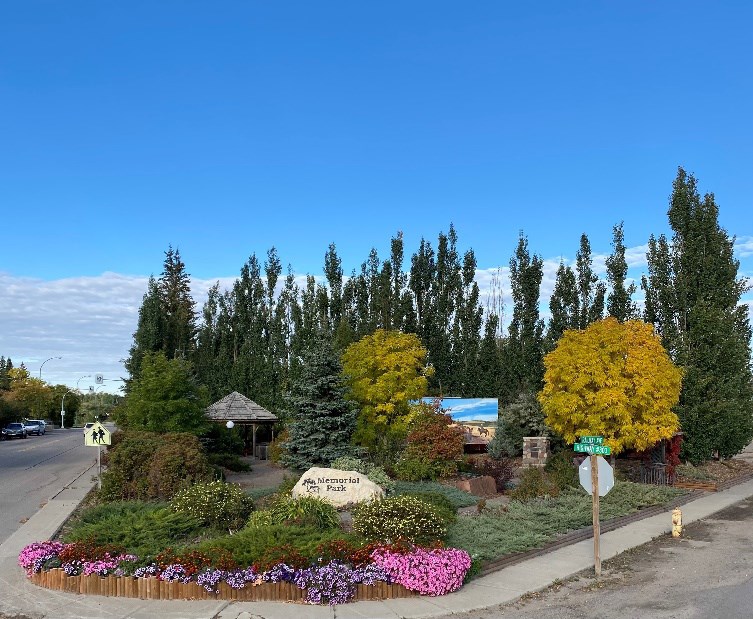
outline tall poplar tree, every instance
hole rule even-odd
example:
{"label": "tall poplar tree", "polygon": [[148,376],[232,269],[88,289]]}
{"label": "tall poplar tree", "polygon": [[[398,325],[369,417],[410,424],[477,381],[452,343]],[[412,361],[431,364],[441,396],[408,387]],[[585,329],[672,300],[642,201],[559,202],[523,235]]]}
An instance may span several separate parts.
{"label": "tall poplar tree", "polygon": [[590,243],[586,234],[581,234],[579,250],[576,255],[576,264],[577,286],[579,300],[578,305],[578,329],[584,329],[591,323],[603,318],[606,289],[605,283],[601,282],[593,271]]}
{"label": "tall poplar tree", "polygon": [[664,235],[649,240],[648,261],[649,275],[642,278],[642,287],[646,294],[645,320],[654,325],[675,363],[685,369],[682,390],[677,410],[684,434],[683,455],[694,462],[701,462],[714,456],[729,457],[738,453],[753,439],[753,378],[751,374],[751,330],[747,306],[739,302],[747,287],[745,281],[738,277],[739,263],[733,256],[733,241],[718,223],[719,210],[713,194],[699,195],[696,178],[679,168],[670,199],[668,216],[673,235],[671,244]]}
{"label": "tall poplar tree", "polygon": [[574,271],[561,261],[556,274],[555,285],[549,303],[551,317],[548,323],[545,346],[547,351],[553,350],[565,330],[578,328],[579,322],[579,296]]}
{"label": "tall poplar tree", "polygon": [[607,278],[611,288],[607,302],[607,309],[608,315],[615,317],[620,323],[635,318],[637,314],[637,309],[631,297],[636,292],[636,286],[633,282],[626,286],[628,267],[625,254],[623,222],[613,227],[613,252],[606,260]]}
{"label": "tall poplar tree", "polygon": [[544,324],[539,315],[540,286],[543,276],[543,261],[540,256],[529,254],[527,238],[521,232],[515,253],[510,262],[510,276],[513,304],[513,314],[506,341],[503,350],[503,389],[500,395],[504,403],[512,402],[519,394],[531,391],[538,392],[542,385],[544,369],[543,364],[543,334]]}

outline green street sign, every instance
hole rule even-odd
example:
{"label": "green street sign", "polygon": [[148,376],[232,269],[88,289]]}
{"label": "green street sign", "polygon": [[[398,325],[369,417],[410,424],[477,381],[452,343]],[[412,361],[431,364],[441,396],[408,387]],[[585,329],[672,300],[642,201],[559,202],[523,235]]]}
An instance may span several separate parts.
{"label": "green street sign", "polygon": [[582,436],[579,440],[580,443],[584,444],[599,445],[603,445],[604,439],[602,436]]}
{"label": "green street sign", "polygon": [[596,455],[611,455],[611,448],[607,446],[599,445],[587,444],[579,443],[575,443],[573,446],[575,452],[586,453]]}

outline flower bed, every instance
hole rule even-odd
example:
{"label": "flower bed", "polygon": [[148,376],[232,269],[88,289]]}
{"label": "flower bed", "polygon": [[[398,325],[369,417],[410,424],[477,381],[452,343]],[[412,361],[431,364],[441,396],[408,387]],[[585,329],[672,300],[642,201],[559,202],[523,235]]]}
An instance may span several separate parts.
{"label": "flower bed", "polygon": [[297,569],[281,563],[259,573],[252,567],[241,569],[220,569],[208,567],[196,571],[193,566],[174,563],[160,567],[155,563],[135,567],[139,560],[137,556],[101,551],[94,560],[69,560],[75,545],[50,541],[30,544],[21,551],[18,561],[34,584],[50,589],[87,594],[148,599],[217,599],[251,601],[272,600],[334,605],[356,600],[368,600],[404,597],[420,594],[437,596],[459,589],[471,564],[471,558],[465,551],[449,548],[424,548],[408,546],[378,546],[369,553],[367,561],[359,565],[336,559]]}

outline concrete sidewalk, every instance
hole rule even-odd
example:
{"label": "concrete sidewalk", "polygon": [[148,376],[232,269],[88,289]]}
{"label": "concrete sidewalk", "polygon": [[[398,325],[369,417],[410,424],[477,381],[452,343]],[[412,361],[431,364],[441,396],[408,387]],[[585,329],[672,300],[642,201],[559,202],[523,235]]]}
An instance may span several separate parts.
{"label": "concrete sidewalk", "polygon": [[[298,619],[335,619],[335,609],[325,607],[269,602],[187,601],[153,601],[80,595],[44,590],[29,583],[16,561],[18,553],[26,544],[48,538],[53,535],[91,488],[92,483],[86,472],[54,498],[0,547],[0,614],[33,618],[80,619],[96,618],[149,619],[160,617],[166,619],[287,619],[292,616]],[[527,593],[544,589],[557,580],[562,580],[593,566],[593,539],[588,539],[474,580],[457,592],[437,598],[423,597],[367,602],[358,602],[336,607],[336,619],[385,619],[439,617],[511,602]],[[671,515],[668,511],[660,515],[647,518],[602,535],[601,540],[602,561],[671,531]],[[683,506],[683,523],[689,523],[702,519],[753,496],[753,480],[724,491],[706,495]]]}

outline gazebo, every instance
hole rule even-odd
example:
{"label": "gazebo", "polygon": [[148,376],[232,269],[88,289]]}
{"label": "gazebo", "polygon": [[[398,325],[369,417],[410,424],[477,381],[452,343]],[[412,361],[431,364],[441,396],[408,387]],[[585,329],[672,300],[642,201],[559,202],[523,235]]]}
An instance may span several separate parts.
{"label": "gazebo", "polygon": [[[277,417],[272,413],[238,392],[233,392],[206,408],[206,415],[214,422],[226,424],[231,421],[233,425],[238,425],[252,428],[252,455],[256,458],[256,432],[259,425],[272,425],[278,421]],[[271,437],[274,438],[273,428]]]}

